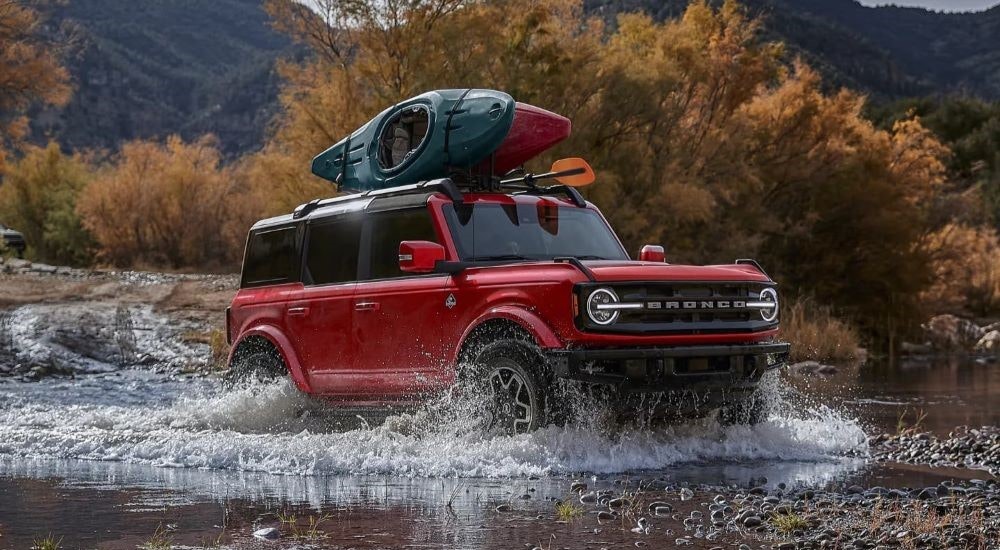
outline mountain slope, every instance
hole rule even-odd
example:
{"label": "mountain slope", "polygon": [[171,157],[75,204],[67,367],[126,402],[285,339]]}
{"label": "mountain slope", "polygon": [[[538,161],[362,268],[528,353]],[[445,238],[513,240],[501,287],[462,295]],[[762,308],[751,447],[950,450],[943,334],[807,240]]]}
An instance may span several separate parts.
{"label": "mountain slope", "polygon": [[65,109],[36,114],[35,133],[37,137],[52,136],[69,148],[97,147],[115,150],[123,140],[156,137],[178,132],[187,139],[208,132],[216,134],[224,151],[230,155],[253,149],[262,142],[264,129],[274,111],[279,82],[273,68],[277,56],[291,52],[290,40],[272,30],[258,0],[170,0],[131,0],[127,3],[105,0],[74,0],[55,8],[49,16],[50,28],[72,26],[78,43],[69,62],[76,88],[72,102]]}
{"label": "mountain slope", "polygon": [[[861,90],[885,99],[939,93],[965,93],[989,99],[1000,99],[1000,6],[984,12],[951,14],[934,12],[918,8],[866,7],[853,0],[741,0],[750,13],[764,18],[764,38],[785,42],[791,54],[800,55],[825,75],[829,84]],[[689,0],[585,0],[589,8],[611,20],[620,11],[644,11],[659,19],[680,15]]]}
{"label": "mountain slope", "polygon": [[[272,30],[259,0],[74,0],[50,4],[49,26],[54,35],[59,27],[74,26],[80,41],[68,63],[77,85],[73,101],[65,109],[34,113],[35,139],[57,138],[65,147],[117,149],[122,141],[138,138],[159,138],[175,132],[189,139],[208,132],[217,135],[228,158],[259,148],[276,107],[280,82],[273,68],[278,57],[302,55],[286,36]],[[1000,101],[1000,7],[973,14],[946,14],[911,8],[865,7],[853,0],[742,0],[751,14],[764,18],[764,39],[785,41],[791,56],[800,56],[823,73],[830,88],[845,86],[871,94],[877,100],[957,92]],[[585,9],[612,22],[619,12],[645,11],[658,19],[681,16],[690,0],[585,0]]]}

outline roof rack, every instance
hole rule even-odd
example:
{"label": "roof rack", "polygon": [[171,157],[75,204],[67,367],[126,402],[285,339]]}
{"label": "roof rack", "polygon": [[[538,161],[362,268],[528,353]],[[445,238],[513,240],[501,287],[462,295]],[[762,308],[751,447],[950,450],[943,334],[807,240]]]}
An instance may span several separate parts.
{"label": "roof rack", "polygon": [[[335,204],[363,198],[381,198],[439,191],[443,193],[455,203],[461,203],[464,199],[462,188],[450,178],[443,178],[413,184],[363,192],[339,197],[312,200],[295,208],[292,214],[292,219],[299,219],[319,208]],[[582,208],[586,207],[586,201],[576,188],[564,185],[541,187],[530,185],[506,185],[497,187],[491,190],[497,192],[512,191],[514,195],[525,195],[542,196],[563,194],[576,206]],[[466,191],[488,191],[474,186],[467,186]]]}
{"label": "roof rack", "polygon": [[295,208],[292,214],[293,219],[299,219],[321,207],[362,198],[379,198],[438,191],[442,192],[455,202],[462,202],[463,194],[455,183],[450,178],[443,178],[414,184],[368,191],[339,197],[323,199],[315,199]]}

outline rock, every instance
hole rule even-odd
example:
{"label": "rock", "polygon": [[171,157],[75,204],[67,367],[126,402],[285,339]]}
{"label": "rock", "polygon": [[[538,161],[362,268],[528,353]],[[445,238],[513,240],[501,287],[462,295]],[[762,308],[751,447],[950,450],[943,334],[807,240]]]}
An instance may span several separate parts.
{"label": "rock", "polygon": [[975,345],[974,351],[981,352],[985,352],[1000,353],[1000,330],[993,330],[988,332],[981,337]]}
{"label": "rock", "polygon": [[938,487],[929,487],[920,491],[917,496],[920,500],[930,500],[938,497]]}
{"label": "rock", "polygon": [[512,508],[509,504],[502,504],[495,507],[495,511],[503,513],[504,512],[510,512]]}
{"label": "rock", "polygon": [[580,494],[579,501],[584,504],[594,504],[597,500],[597,496],[595,492],[589,492],[581,495]]}
{"label": "rock", "polygon": [[747,528],[751,528],[756,527],[762,525],[762,519],[757,516],[748,516],[743,521],[743,526]]}
{"label": "rock", "polygon": [[666,508],[668,512],[673,510],[672,506],[668,503],[661,501],[655,501],[650,503],[647,507],[648,510],[652,512],[659,508]]}
{"label": "rock", "polygon": [[31,268],[32,264],[31,262],[26,260],[20,259],[9,259],[4,263],[5,270],[26,270]]}
{"label": "rock", "polygon": [[621,498],[615,498],[608,501],[607,506],[611,509],[618,509],[629,506],[631,502],[627,499]]}
{"label": "rock", "polygon": [[820,362],[808,360],[810,361],[804,361],[792,364],[788,368],[790,371],[796,374],[812,374],[816,373],[820,366]]}
{"label": "rock", "polygon": [[900,346],[900,352],[904,355],[926,355],[932,353],[932,348],[928,343],[918,344],[904,341]]}
{"label": "rock", "polygon": [[277,528],[271,527],[259,529],[252,534],[255,538],[267,540],[277,540],[280,536],[280,532]]}
{"label": "rock", "polygon": [[682,488],[679,493],[680,499],[683,501],[687,501],[692,499],[694,495],[693,490],[686,488]]}
{"label": "rock", "polygon": [[57,266],[51,266],[53,265],[35,263],[31,265],[30,270],[34,272],[50,274],[54,274],[58,270]]}
{"label": "rock", "polygon": [[948,350],[971,350],[985,334],[983,329],[971,321],[949,314],[934,316],[923,327],[931,344],[935,349]]}
{"label": "rock", "polygon": [[598,520],[604,521],[608,521],[617,519],[617,515],[611,512],[605,511],[600,511],[597,515]]}
{"label": "rock", "polygon": [[574,481],[570,487],[570,491],[576,493],[581,493],[587,490],[588,487],[587,484],[579,481]]}

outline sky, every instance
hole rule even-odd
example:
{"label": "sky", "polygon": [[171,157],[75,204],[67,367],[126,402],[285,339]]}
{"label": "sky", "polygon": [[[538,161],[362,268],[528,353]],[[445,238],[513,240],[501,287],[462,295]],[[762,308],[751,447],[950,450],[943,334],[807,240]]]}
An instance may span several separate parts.
{"label": "sky", "polygon": [[1000,4],[1000,0],[893,0],[889,1],[883,0],[859,0],[863,5],[880,5],[893,4],[903,6],[910,6],[923,7],[934,10],[945,11],[981,11]]}

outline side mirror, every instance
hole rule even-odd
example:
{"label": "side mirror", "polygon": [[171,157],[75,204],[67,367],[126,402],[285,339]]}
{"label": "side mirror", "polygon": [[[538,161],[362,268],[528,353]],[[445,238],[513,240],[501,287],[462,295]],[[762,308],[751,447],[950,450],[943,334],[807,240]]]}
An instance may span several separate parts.
{"label": "side mirror", "polygon": [[445,248],[439,244],[427,241],[402,241],[399,247],[399,267],[401,271],[408,273],[433,273],[437,262],[445,259]]}
{"label": "side mirror", "polygon": [[639,261],[656,262],[665,262],[665,254],[663,246],[653,245],[644,245],[641,250],[639,256]]}

